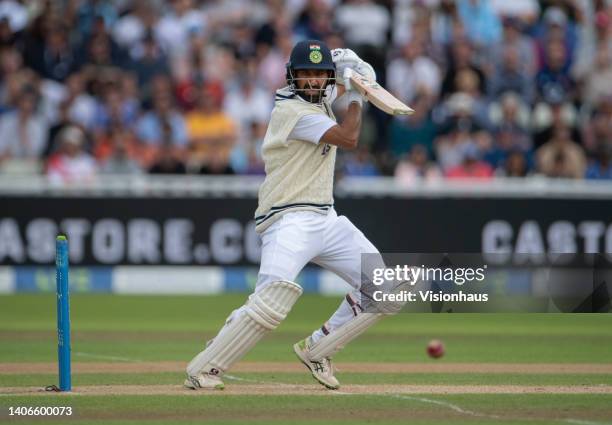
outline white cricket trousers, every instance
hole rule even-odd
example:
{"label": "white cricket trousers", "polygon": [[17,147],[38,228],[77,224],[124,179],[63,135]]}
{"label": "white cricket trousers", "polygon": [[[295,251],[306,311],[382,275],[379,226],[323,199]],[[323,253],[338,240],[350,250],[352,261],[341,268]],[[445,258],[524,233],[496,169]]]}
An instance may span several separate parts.
{"label": "white cricket trousers", "polygon": [[[379,253],[373,244],[344,216],[338,216],[333,208],[325,215],[310,211],[300,211],[287,213],[262,233],[262,247],[261,264],[256,285],[255,292],[272,282],[280,280],[287,280],[295,282],[296,277],[308,262],[312,262],[336,274],[352,286],[353,290],[348,293],[330,319],[311,335],[314,343],[324,335],[340,327],[358,314],[361,308],[361,253]],[[238,313],[239,309],[232,313],[231,317]]]}

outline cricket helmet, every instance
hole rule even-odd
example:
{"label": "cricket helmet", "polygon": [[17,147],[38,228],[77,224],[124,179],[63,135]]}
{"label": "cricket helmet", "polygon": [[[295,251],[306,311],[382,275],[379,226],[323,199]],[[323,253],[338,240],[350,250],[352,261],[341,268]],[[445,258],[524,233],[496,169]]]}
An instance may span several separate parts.
{"label": "cricket helmet", "polygon": [[[294,47],[291,52],[289,61],[286,65],[286,79],[288,84],[294,91],[299,92],[296,82],[296,70],[307,70],[311,69],[328,71],[328,78],[323,89],[324,91],[328,85],[335,83],[336,68],[332,58],[331,51],[324,42],[317,40],[305,40],[297,43]],[[313,98],[307,100],[314,102]]]}

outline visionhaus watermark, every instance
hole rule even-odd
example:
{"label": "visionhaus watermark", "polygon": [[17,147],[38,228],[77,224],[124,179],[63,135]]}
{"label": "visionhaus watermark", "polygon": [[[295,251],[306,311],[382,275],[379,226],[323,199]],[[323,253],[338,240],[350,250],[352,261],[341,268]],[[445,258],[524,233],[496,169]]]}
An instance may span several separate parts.
{"label": "visionhaus watermark", "polygon": [[377,312],[601,312],[611,312],[610,294],[612,290],[612,256],[601,254],[586,254],[581,256],[560,254],[550,258],[547,263],[528,264],[523,261],[514,262],[506,256],[505,260],[494,258],[491,263],[491,254],[454,253],[434,254],[411,253],[363,254],[362,259],[362,275],[361,300],[364,311]]}
{"label": "visionhaus watermark", "polygon": [[[414,287],[423,281],[439,281],[460,286],[474,282],[481,283],[485,281],[486,263],[480,267],[428,267],[424,265],[417,267],[404,264],[389,268],[375,268],[372,272],[372,283],[376,286],[387,286],[387,290],[375,290],[372,294],[373,300],[377,302],[414,302],[418,301],[429,302],[451,301],[456,302],[488,302],[488,293],[468,293],[461,291],[454,293],[447,293],[441,290],[436,291],[419,289],[415,291],[400,289],[407,286]],[[389,287],[396,289],[388,292]]]}

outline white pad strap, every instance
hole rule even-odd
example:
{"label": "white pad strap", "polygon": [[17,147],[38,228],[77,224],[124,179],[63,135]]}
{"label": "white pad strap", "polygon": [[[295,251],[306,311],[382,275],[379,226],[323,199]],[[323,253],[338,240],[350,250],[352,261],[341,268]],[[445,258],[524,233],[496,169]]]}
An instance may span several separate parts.
{"label": "white pad strap", "polygon": [[191,361],[187,367],[187,375],[194,376],[200,373],[209,373],[215,375],[223,375],[232,365],[243,357],[265,334],[274,329],[285,319],[290,310],[302,293],[302,288],[295,283],[288,281],[273,282],[251,295],[246,303],[240,310],[221,330],[211,343]]}
{"label": "white pad strap", "polygon": [[380,313],[361,313],[337,329],[322,337],[314,344],[309,348],[308,353],[310,360],[315,361],[320,361],[327,357],[331,357],[343,348],[348,343],[359,336],[366,330],[381,319],[386,314]]}

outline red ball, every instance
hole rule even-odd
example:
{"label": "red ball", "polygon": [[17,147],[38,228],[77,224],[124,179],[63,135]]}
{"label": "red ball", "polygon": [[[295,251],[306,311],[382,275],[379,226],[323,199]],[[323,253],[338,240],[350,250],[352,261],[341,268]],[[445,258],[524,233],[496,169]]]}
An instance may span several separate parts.
{"label": "red ball", "polygon": [[428,343],[427,348],[427,352],[430,357],[435,358],[439,358],[443,356],[445,352],[444,344],[439,340],[433,340]]}

